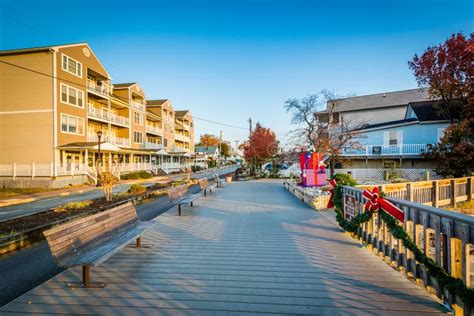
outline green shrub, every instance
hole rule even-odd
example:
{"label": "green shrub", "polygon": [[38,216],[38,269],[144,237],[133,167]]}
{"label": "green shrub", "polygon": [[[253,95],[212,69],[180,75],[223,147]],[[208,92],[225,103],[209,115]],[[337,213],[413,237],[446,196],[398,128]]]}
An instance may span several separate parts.
{"label": "green shrub", "polygon": [[132,184],[128,190],[127,192],[130,194],[141,194],[145,192],[147,190],[145,186],[137,184]]}
{"label": "green shrub", "polygon": [[200,171],[204,169],[199,165],[192,165],[191,167],[191,171],[194,172]]}
{"label": "green shrub", "polygon": [[135,171],[137,172],[133,172],[121,175],[121,179],[126,180],[144,179],[148,179],[153,177],[154,176],[150,173],[146,171]]}
{"label": "green shrub", "polygon": [[79,209],[83,209],[88,207],[94,202],[91,200],[88,200],[84,201],[79,201],[69,202],[61,207],[64,209],[67,210]]}
{"label": "green shrub", "polygon": [[337,185],[346,185],[353,186],[357,185],[357,181],[349,174],[335,174],[332,178],[336,180]]}
{"label": "green shrub", "polygon": [[399,177],[401,178],[396,178],[390,179],[390,182],[393,183],[403,183],[410,182],[410,181],[404,178],[403,178]]}

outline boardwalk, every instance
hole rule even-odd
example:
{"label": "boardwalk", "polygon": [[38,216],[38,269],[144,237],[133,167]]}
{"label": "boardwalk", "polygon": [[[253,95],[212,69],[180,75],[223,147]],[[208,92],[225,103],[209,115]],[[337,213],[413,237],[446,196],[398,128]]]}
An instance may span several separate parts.
{"label": "boardwalk", "polygon": [[66,271],[0,309],[1,316],[17,313],[131,315],[245,315],[268,313],[273,314],[344,315],[415,315],[443,313],[438,304],[428,296],[424,290],[414,285],[339,230],[336,226],[332,214],[315,212],[286,192],[280,183],[246,182],[232,184],[228,187],[217,191],[210,197],[197,199],[195,209],[184,208],[183,216],[177,217],[174,209],[156,219],[159,223],[143,239],[155,245],[152,249],[138,249],[128,248],[116,254],[102,266],[92,269],[92,280],[105,282],[107,286],[101,290],[66,289],[63,282],[81,278],[79,268]]}

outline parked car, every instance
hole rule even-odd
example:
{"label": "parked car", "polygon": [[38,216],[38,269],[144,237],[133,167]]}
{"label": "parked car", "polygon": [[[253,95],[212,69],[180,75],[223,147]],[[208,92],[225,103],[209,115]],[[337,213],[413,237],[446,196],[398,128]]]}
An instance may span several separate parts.
{"label": "parked car", "polygon": [[301,173],[301,169],[300,168],[299,163],[294,163],[286,169],[284,170],[280,170],[280,173],[281,177],[285,178],[289,178],[293,175],[294,176],[299,177]]}

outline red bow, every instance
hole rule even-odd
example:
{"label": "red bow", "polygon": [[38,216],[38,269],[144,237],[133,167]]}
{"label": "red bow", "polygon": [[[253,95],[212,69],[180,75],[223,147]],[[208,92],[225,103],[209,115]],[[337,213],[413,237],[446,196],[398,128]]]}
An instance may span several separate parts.
{"label": "red bow", "polygon": [[374,212],[379,210],[380,207],[384,211],[403,223],[405,215],[403,211],[398,208],[390,202],[382,198],[378,187],[374,187],[371,192],[369,189],[365,189],[362,196],[368,200],[364,205],[365,211],[370,211]]}
{"label": "red bow", "polygon": [[331,208],[334,207],[334,192],[337,185],[335,179],[331,179],[330,178],[329,183],[332,187],[329,191],[330,192],[330,196],[329,200],[327,204],[327,208]]}

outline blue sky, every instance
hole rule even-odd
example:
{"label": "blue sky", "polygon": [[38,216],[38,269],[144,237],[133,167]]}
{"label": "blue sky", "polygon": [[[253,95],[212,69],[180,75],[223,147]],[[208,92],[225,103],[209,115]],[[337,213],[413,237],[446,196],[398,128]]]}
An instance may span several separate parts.
{"label": "blue sky", "polygon": [[[36,1],[0,0],[0,49],[7,49],[87,41],[110,73],[115,83],[138,81],[150,99],[169,98],[176,109],[190,109],[196,117],[246,127],[248,116],[275,130],[282,141],[287,130],[291,129],[289,115],[283,111],[283,102],[290,97],[301,97],[327,88],[339,94],[354,93],[358,95],[414,88],[416,83],[406,63],[417,53],[421,53],[426,47],[440,43],[454,32],[462,31],[466,34],[474,31],[474,1],[418,1],[414,0],[382,1],[331,1],[289,0],[199,1],[195,0],[145,1]],[[223,132],[225,139],[232,141],[246,139],[247,130],[231,128],[196,120],[197,134]]]}

